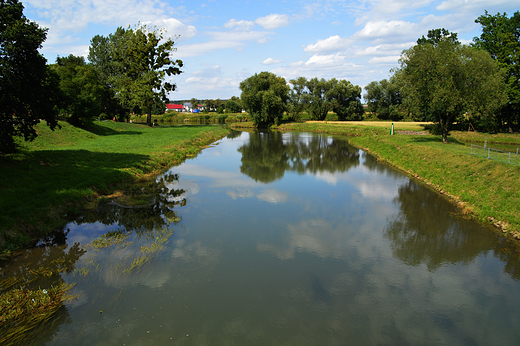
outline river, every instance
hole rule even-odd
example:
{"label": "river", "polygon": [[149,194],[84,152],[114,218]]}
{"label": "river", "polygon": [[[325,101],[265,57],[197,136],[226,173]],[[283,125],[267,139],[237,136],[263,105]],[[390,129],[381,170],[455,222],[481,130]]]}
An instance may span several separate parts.
{"label": "river", "polygon": [[259,133],[233,132],[195,157],[171,169],[156,180],[135,190],[147,203],[130,209],[112,203],[78,216],[58,235],[42,241],[40,246],[9,262],[2,263],[2,277],[30,277],[36,268],[61,266],[66,269],[32,283],[42,288],[61,282],[74,283],[71,293],[79,296],[64,306],[27,344],[44,345],[513,345],[520,345],[520,265],[516,250],[488,226],[464,219],[446,198],[350,145],[346,138],[304,133]]}

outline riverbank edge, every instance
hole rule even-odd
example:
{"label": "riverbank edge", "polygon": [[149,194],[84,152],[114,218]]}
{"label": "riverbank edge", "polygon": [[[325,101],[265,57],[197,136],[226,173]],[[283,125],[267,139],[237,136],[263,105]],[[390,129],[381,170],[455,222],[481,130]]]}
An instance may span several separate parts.
{"label": "riverbank edge", "polygon": [[[19,251],[32,246],[40,239],[51,234],[57,230],[64,227],[69,221],[63,217],[72,207],[76,210],[81,210],[96,209],[100,203],[103,203],[118,199],[124,198],[126,194],[131,188],[137,184],[141,184],[156,178],[160,174],[168,169],[181,163],[188,158],[195,156],[211,144],[225,137],[230,131],[228,128],[227,131],[218,132],[208,131],[200,133],[196,136],[191,138],[187,138],[173,147],[169,147],[170,153],[173,149],[177,149],[175,154],[167,157],[151,156],[147,162],[142,162],[151,169],[144,174],[139,175],[132,171],[128,171],[132,176],[131,181],[127,181],[106,185],[104,181],[99,181],[97,186],[92,186],[95,190],[104,185],[105,190],[107,187],[113,192],[108,195],[99,194],[95,191],[91,194],[82,199],[79,203],[76,201],[68,201],[62,205],[53,208],[53,211],[47,220],[41,225],[26,225],[22,219],[14,228],[5,230],[13,235],[24,235],[29,237],[28,241],[21,243],[16,242],[14,243],[7,240],[0,244],[0,260],[4,260],[16,255]],[[131,200],[125,198],[125,204],[131,203]]]}
{"label": "riverbank edge", "polygon": [[[517,243],[520,238],[520,223],[503,218],[497,217],[484,211],[486,208],[485,201],[481,201],[484,206],[477,207],[475,204],[450,191],[450,184],[458,183],[447,179],[444,183],[436,181],[434,182],[418,173],[422,168],[425,169],[429,168],[428,164],[424,164],[422,160],[415,160],[411,167],[406,167],[398,163],[398,157],[397,153],[403,149],[392,143],[385,143],[377,138],[383,138],[394,137],[388,135],[383,128],[371,128],[369,124],[358,124],[366,126],[357,126],[350,124],[328,124],[328,122],[323,122],[319,124],[313,123],[290,123],[274,127],[271,129],[285,132],[288,131],[297,131],[321,133],[331,135],[344,135],[349,137],[349,143],[358,148],[367,152],[378,160],[387,164],[397,169],[412,178],[426,185],[447,198],[458,207],[461,216],[477,220],[485,224],[492,225],[497,233],[503,235],[506,239],[513,240]],[[231,127],[240,130],[245,129],[249,126],[251,130],[252,124],[242,123]],[[488,195],[492,195],[493,184],[485,184],[489,191]],[[406,152],[413,155],[413,149]],[[516,168],[520,173],[520,166]],[[457,141],[454,137],[452,141]],[[378,151],[377,146],[381,146]],[[386,155],[382,154],[385,150]],[[502,163],[495,162],[497,165]]]}

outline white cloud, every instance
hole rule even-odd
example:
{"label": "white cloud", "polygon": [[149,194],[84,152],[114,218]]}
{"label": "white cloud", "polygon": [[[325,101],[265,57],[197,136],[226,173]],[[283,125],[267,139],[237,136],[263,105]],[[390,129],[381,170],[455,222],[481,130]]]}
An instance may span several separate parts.
{"label": "white cloud", "polygon": [[265,65],[270,65],[277,64],[282,62],[282,60],[275,60],[272,58],[268,58],[261,63]]}
{"label": "white cloud", "polygon": [[281,14],[271,14],[267,16],[256,19],[256,23],[260,25],[266,29],[275,29],[284,26],[288,26],[289,22],[289,18],[287,15]]}
{"label": "white cloud", "polygon": [[197,30],[194,26],[190,25],[185,25],[180,21],[174,18],[166,18],[164,19],[159,19],[152,21],[142,22],[142,24],[154,26],[165,29],[166,31],[165,36],[167,37],[178,36],[178,41],[182,42],[188,40],[197,35]]}
{"label": "white cloud", "polygon": [[319,52],[324,53],[322,52],[341,51],[347,49],[351,45],[353,41],[348,38],[342,38],[338,35],[335,35],[323,40],[318,40],[316,44],[311,44],[307,45],[304,49],[305,52]]}
{"label": "white cloud", "polygon": [[363,29],[357,32],[353,36],[354,39],[375,40],[381,39],[399,41],[406,37],[413,36],[413,37],[417,36],[417,29],[416,31],[417,24],[399,20],[392,20],[388,21],[368,22]]}
{"label": "white cloud", "polygon": [[254,23],[255,22],[242,20],[238,21],[234,19],[232,19],[223,25],[225,26],[223,27],[230,28],[234,29],[233,28],[237,30],[250,30],[254,25]]}
{"label": "white cloud", "polygon": [[397,65],[400,56],[388,56],[384,57],[374,57],[369,60],[369,63],[378,64],[388,64]]}
{"label": "white cloud", "polygon": [[209,37],[209,40],[205,42],[181,45],[177,47],[177,56],[181,58],[198,56],[206,54],[212,51],[223,49],[238,48],[243,46],[247,41],[257,41],[265,37],[268,33],[261,31],[227,31],[225,32],[209,32],[205,34]]}

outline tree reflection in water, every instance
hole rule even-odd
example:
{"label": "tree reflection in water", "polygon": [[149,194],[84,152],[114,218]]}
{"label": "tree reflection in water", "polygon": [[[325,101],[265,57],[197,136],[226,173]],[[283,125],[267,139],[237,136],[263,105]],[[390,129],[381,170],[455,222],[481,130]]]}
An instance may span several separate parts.
{"label": "tree reflection in water", "polygon": [[111,202],[92,211],[88,211],[75,220],[79,224],[98,222],[107,225],[112,225],[116,224],[122,227],[127,232],[133,231],[139,234],[162,229],[172,223],[176,223],[180,221],[180,216],[172,209],[176,206],[183,206],[186,204],[185,193],[184,189],[175,189],[174,184],[180,177],[176,174],[169,173],[161,176],[158,179],[137,185],[129,191],[130,200],[139,202],[139,204],[129,206],[121,202]]}
{"label": "tree reflection in water", "polygon": [[348,144],[346,140],[317,135],[311,137],[307,140],[303,140],[299,134],[294,133],[288,138],[278,132],[270,132],[266,133],[254,133],[250,135],[249,141],[237,150],[242,154],[240,171],[258,182],[267,183],[281,179],[287,170],[301,174],[310,173],[329,173],[344,172],[359,165],[359,150]]}
{"label": "tree reflection in water", "polygon": [[456,206],[446,201],[444,197],[432,190],[420,185],[417,181],[410,180],[398,188],[398,195],[393,202],[399,209],[399,214],[390,222],[384,231],[384,237],[391,241],[391,247],[393,256],[408,265],[416,266],[424,263],[431,272],[446,264],[469,263],[475,260],[477,256],[489,253],[501,258],[502,261],[506,262],[505,271],[515,278],[520,278],[520,268],[517,256],[510,256],[511,252],[519,253],[513,244],[508,244],[505,240],[489,230],[487,226],[466,220],[459,214]]}
{"label": "tree reflection in water", "polygon": [[[78,224],[98,222],[107,225],[119,225],[119,231],[97,238],[106,240],[115,235],[135,233],[136,237],[142,240],[136,248],[133,256],[128,257],[129,261],[136,260],[149,261],[154,252],[162,250],[162,246],[173,232],[167,228],[171,224],[175,224],[180,221],[180,216],[172,209],[177,206],[185,206],[184,190],[174,188],[174,184],[180,178],[175,174],[166,174],[155,180],[137,185],[130,192],[126,199],[140,203],[136,205],[130,206],[114,201],[101,206],[96,210],[86,212],[74,222]],[[78,242],[71,246],[66,245],[67,236],[70,230],[66,229],[40,240],[36,248],[26,251],[13,260],[0,262],[0,293],[17,288],[35,290],[58,286],[66,283],[62,275],[74,276],[77,280],[76,284],[81,286],[82,278],[93,273],[86,270],[93,266],[93,261],[80,264],[80,259],[93,244],[81,246]],[[36,329],[40,342],[44,339],[48,341],[53,339],[62,324],[71,322],[67,307],[63,306],[50,318]],[[122,273],[127,275],[134,274],[135,263],[131,263]],[[30,333],[28,339],[22,341],[26,344],[31,344]],[[109,245],[107,251],[114,251]],[[133,243],[128,239],[127,244]]]}

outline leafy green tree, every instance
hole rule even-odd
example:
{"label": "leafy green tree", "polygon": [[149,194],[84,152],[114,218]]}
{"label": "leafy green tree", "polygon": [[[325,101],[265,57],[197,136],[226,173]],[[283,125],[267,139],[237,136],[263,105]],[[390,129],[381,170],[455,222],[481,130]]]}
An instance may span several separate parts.
{"label": "leafy green tree", "polygon": [[17,0],[1,0],[0,5],[0,152],[13,152],[15,148],[15,138],[22,135],[26,141],[32,141],[37,135],[34,126],[39,123],[41,119],[45,120],[50,128],[54,129],[57,125],[54,108],[57,86],[57,78],[51,73],[46,65],[46,59],[38,52],[46,38],[47,29],[42,29],[34,22],[30,22],[23,14],[23,5]]}
{"label": "leafy green tree", "polygon": [[289,88],[286,83],[285,79],[269,72],[262,72],[250,77],[240,83],[241,95],[241,99],[244,107],[248,110],[252,117],[254,124],[259,127],[269,127],[274,123],[282,119],[283,114],[286,110],[288,97]]}
{"label": "leafy green tree", "polygon": [[124,56],[126,34],[126,30],[122,28],[118,28],[114,33],[110,34],[106,37],[97,35],[92,38],[89,50],[88,60],[95,68],[98,74],[100,80],[104,87],[104,94],[100,104],[103,113],[111,116],[116,114],[121,122],[124,119],[128,116],[128,110],[116,96],[116,91],[114,86],[114,82],[120,76],[124,74],[124,67],[121,61],[120,57]]}
{"label": "leafy green tree", "polygon": [[435,122],[442,133],[443,142],[447,142],[448,133],[454,121],[467,112],[488,117],[492,116],[494,111],[500,107],[508,100],[504,90],[503,71],[487,52],[453,41],[450,35],[439,39],[437,43],[433,44],[429,42],[418,44],[403,52],[400,59],[400,68],[396,72],[402,83],[408,101],[414,111],[425,115],[426,120]]}
{"label": "leafy green tree", "polygon": [[340,121],[347,120],[362,120],[362,115],[364,111],[361,101],[361,87],[353,85],[350,81],[331,79],[329,82],[332,88],[328,93],[327,97],[331,103],[332,109],[337,115]]}
{"label": "leafy green tree", "polygon": [[199,101],[195,98],[192,98],[190,101],[193,110],[198,109],[198,105]]}
{"label": "leafy green tree", "polygon": [[379,119],[385,120],[390,119],[396,121],[401,119],[402,117],[399,107],[402,103],[402,94],[401,89],[395,77],[389,79],[391,80],[384,79],[380,81],[374,81],[365,86],[365,91],[364,98],[367,102],[369,111],[377,113]]}
{"label": "leafy green tree", "polygon": [[102,110],[101,106],[105,90],[96,70],[92,65],[86,64],[83,57],[76,57],[71,54],[67,57],[57,57],[57,63],[50,67],[56,72],[60,79],[60,88],[62,99],[61,105],[62,112],[69,116],[71,124],[82,125],[90,121],[95,117],[98,117]]}
{"label": "leafy green tree", "polygon": [[89,59],[99,66],[106,76],[107,83],[114,89],[115,95],[126,108],[134,110],[141,109],[147,113],[147,124],[151,125],[151,117],[152,109],[157,102],[168,102],[167,93],[175,90],[176,85],[165,81],[166,77],[181,74],[182,60],[172,60],[170,55],[175,51],[174,42],[171,38],[165,39],[163,31],[151,30],[146,27],[126,29],[118,28],[116,33],[107,38],[99,37],[93,38]]}
{"label": "leafy green tree", "polygon": [[308,96],[307,83],[307,79],[304,77],[300,77],[297,79],[293,79],[289,81],[292,86],[290,90],[289,97],[287,112],[287,116],[288,120],[292,121],[296,121],[300,120],[300,115],[305,109],[307,105]]}
{"label": "leafy green tree", "polygon": [[[508,17],[506,13],[501,14],[491,15],[487,12],[474,21],[482,25],[482,33],[480,37],[475,37],[473,46],[485,50],[490,53],[493,59],[497,61],[502,68],[506,71],[505,75],[506,91],[509,101],[501,110],[500,115],[506,123],[509,132],[513,132],[513,121],[520,122],[520,11],[515,12],[512,17]],[[502,123],[502,118],[498,120]]]}
{"label": "leafy green tree", "polygon": [[306,85],[308,90],[307,99],[307,108],[310,113],[313,120],[324,120],[331,109],[332,111],[332,103],[330,99],[329,94],[333,87],[332,83],[324,79],[313,78],[307,81]]}
{"label": "leafy green tree", "polygon": [[225,107],[226,113],[239,113],[242,111],[242,107],[240,103],[235,99],[232,98],[227,101],[226,100]]}

